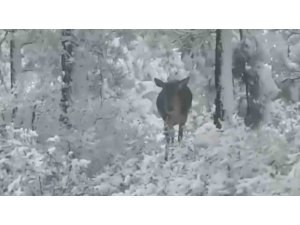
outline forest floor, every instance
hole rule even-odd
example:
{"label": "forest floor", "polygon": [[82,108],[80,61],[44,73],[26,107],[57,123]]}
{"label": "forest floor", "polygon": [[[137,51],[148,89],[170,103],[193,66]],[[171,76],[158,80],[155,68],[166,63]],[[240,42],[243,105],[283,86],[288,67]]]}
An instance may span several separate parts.
{"label": "forest floor", "polygon": [[[165,161],[165,142],[163,134],[163,120],[152,113],[143,114],[143,122],[134,126],[135,135],[130,134],[125,146],[119,152],[111,152],[113,157],[105,162],[103,166],[92,175],[86,173],[92,163],[97,164],[97,160],[102,158],[95,155],[90,161],[73,157],[70,151],[66,153],[65,148],[61,148],[61,139],[57,136],[49,138],[46,144],[38,144],[34,141],[37,135],[34,131],[23,129],[6,128],[6,133],[1,140],[0,162],[0,187],[1,195],[300,195],[300,125],[299,104],[287,104],[279,100],[273,103],[269,122],[266,122],[257,129],[251,129],[246,127],[242,118],[234,116],[232,124],[224,124],[221,130],[215,128],[212,119],[212,112],[201,111],[201,114],[191,111],[184,133],[184,137],[181,143],[175,142],[169,149],[169,158]],[[102,151],[100,147],[94,149],[95,153]],[[82,150],[87,152],[87,146]],[[115,144],[110,141],[109,145]],[[72,137],[76,136],[71,132]]]}
{"label": "forest floor", "polygon": [[[100,195],[296,195],[300,193],[300,178],[299,148],[296,142],[297,129],[285,126],[284,132],[272,125],[266,125],[254,130],[245,127],[241,119],[235,118],[232,125],[222,130],[217,130],[212,122],[211,115],[207,113],[197,117],[192,116],[187,125],[182,144],[176,143],[170,148],[169,159],[165,162],[165,145],[161,126],[153,126],[148,143],[141,147],[136,157],[124,158],[116,158],[112,164],[106,166],[104,172],[94,179],[95,184],[94,191]],[[280,121],[284,124],[289,122]]]}

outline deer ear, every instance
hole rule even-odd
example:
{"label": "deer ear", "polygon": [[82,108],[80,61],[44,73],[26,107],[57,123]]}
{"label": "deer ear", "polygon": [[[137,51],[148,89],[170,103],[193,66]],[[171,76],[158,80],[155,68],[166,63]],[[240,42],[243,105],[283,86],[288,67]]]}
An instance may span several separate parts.
{"label": "deer ear", "polygon": [[164,86],[164,82],[159,79],[155,78],[154,77],[154,81],[156,85],[157,86],[163,88]]}
{"label": "deer ear", "polygon": [[179,82],[179,89],[181,89],[186,86],[187,86],[187,85],[189,81],[189,78],[191,77],[188,77],[180,81]]}

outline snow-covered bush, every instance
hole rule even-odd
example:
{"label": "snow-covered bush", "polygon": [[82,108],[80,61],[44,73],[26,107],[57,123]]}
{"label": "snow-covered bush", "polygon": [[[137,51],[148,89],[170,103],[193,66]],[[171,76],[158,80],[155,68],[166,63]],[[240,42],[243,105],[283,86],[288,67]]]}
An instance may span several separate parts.
{"label": "snow-covered bush", "polygon": [[37,136],[36,132],[22,128],[20,129],[15,129],[11,126],[7,126],[2,132],[1,141],[0,162],[0,181],[1,179],[0,194],[3,195],[70,195],[84,194],[88,186],[87,184],[88,180],[85,172],[88,165],[89,161],[72,157],[72,152],[65,153],[60,150],[57,150],[56,146],[59,141],[58,137],[49,139],[49,145],[46,149],[42,146],[36,143]]}
{"label": "snow-covered bush", "polygon": [[[143,148],[143,153],[130,158],[116,157],[111,164],[105,167],[101,174],[93,179],[93,193],[99,195],[280,195],[299,194],[298,170],[299,160],[299,144],[296,137],[292,140],[291,136],[298,136],[299,129],[286,125],[296,123],[297,118],[290,117],[290,113],[285,113],[279,108],[285,106],[281,100],[277,100],[272,112],[282,123],[275,125],[270,123],[262,126],[254,132],[245,126],[242,119],[237,117],[233,118],[233,127],[222,131],[215,128],[208,113],[205,112],[195,120],[191,119],[187,125],[187,136],[181,146],[176,144],[172,147],[170,159],[166,162],[164,158],[165,148],[161,138],[154,140],[155,134]],[[194,130],[194,123],[199,127]],[[193,132],[189,133],[191,128]]]}

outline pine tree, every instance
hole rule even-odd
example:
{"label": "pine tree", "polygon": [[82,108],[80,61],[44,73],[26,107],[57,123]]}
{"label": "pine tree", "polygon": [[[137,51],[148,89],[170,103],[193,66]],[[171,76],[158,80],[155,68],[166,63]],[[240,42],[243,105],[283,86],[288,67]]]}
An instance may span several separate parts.
{"label": "pine tree", "polygon": [[221,38],[222,32],[219,28],[217,31],[216,29],[216,39],[215,58],[215,82],[216,94],[215,103],[216,107],[214,117],[214,124],[215,124],[217,128],[221,129],[222,127],[220,120],[221,121],[222,119],[223,122],[223,113],[224,115],[223,108],[223,104],[221,100],[221,92],[222,88],[221,83],[221,73],[222,59],[222,55],[223,51],[222,42]]}
{"label": "pine tree", "polygon": [[70,129],[71,125],[69,119],[67,115],[71,100],[71,91],[72,75],[74,64],[73,55],[74,57],[74,42],[71,40],[73,39],[72,30],[68,29],[66,29],[62,31],[62,39],[61,44],[62,42],[63,51],[61,55],[62,78],[63,85],[61,91],[62,96],[60,104],[62,110],[62,114],[60,116],[60,121]]}

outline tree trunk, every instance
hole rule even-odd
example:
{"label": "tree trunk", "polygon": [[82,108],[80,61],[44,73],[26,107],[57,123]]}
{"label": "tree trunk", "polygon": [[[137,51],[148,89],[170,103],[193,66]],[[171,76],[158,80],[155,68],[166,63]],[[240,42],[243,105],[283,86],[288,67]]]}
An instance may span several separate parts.
{"label": "tree trunk", "polygon": [[232,117],[234,109],[233,85],[233,80],[232,71],[233,67],[232,60],[233,55],[232,42],[232,30],[228,29],[224,30],[222,30],[222,43],[223,49],[222,56],[221,77],[221,84],[223,92],[222,97],[223,106],[224,114],[224,120],[229,123],[233,122],[232,121]]}
{"label": "tree trunk", "polygon": [[71,91],[72,73],[74,64],[73,60],[74,52],[74,46],[72,41],[73,37],[72,36],[72,31],[69,29],[67,29],[62,31],[62,39],[61,44],[62,42],[63,51],[61,56],[62,76],[63,85],[61,90],[62,96],[60,104],[60,106],[62,110],[62,114],[60,115],[60,119],[59,119],[62,124],[66,125],[67,128],[71,128],[71,124],[67,115],[71,100]]}
{"label": "tree trunk", "polygon": [[31,127],[32,130],[36,130],[35,124],[36,114],[37,105],[35,104],[34,104],[32,112]]}
{"label": "tree trunk", "polygon": [[[245,57],[240,57],[240,62],[241,66],[240,64],[242,74],[240,75],[242,75],[242,79],[245,85],[246,93],[247,111],[247,115],[250,110],[249,105],[249,83],[248,78],[249,74],[246,71],[246,61]],[[242,44],[244,40],[244,36],[243,31],[241,28],[239,31],[240,35],[240,40]]]}
{"label": "tree trunk", "polygon": [[221,83],[221,76],[222,56],[222,51],[223,53],[222,42],[221,37],[222,33],[220,29],[216,30],[216,39],[215,58],[215,82],[216,94],[215,103],[216,107],[214,117],[214,123],[216,126],[216,127],[220,129],[222,126],[220,120],[223,120],[223,113],[224,115],[223,109],[223,105],[221,99],[221,92],[222,88]]}
{"label": "tree trunk", "polygon": [[[15,39],[15,30],[11,30],[10,49],[10,68],[11,86],[11,91],[15,98],[17,98],[17,94],[14,89],[15,87],[16,81],[16,77],[19,71],[19,69],[20,65],[17,64],[22,63],[18,60],[19,54],[19,49]],[[14,121],[17,111],[17,106],[15,106],[12,111],[12,119],[11,117],[12,122]]]}
{"label": "tree trunk", "polygon": [[262,106],[260,98],[260,90],[259,92],[260,87],[259,82],[259,78],[257,74],[254,70],[249,70],[251,71],[245,71],[245,76],[246,80],[245,81],[247,85],[248,89],[246,90],[247,98],[247,111],[246,116],[244,120],[246,126],[253,128],[257,127],[261,121],[263,117]]}
{"label": "tree trunk", "polygon": [[[247,55],[246,58],[246,62],[250,67],[252,69],[245,69],[244,72],[244,80],[246,87],[247,109],[246,117],[244,119],[245,125],[252,128],[256,128],[260,123],[263,119],[264,108],[264,104],[262,101],[261,92],[260,81],[260,77],[256,68],[259,68],[261,63],[264,64],[264,62],[256,55]],[[256,39],[254,39],[253,42],[256,42]],[[257,50],[258,49],[258,45],[256,45]]]}
{"label": "tree trunk", "polygon": [[11,85],[11,89],[13,89],[15,85],[16,81],[16,72],[15,63],[14,58],[15,60],[15,54],[16,50],[15,47],[16,47],[14,38],[13,33],[14,33],[12,30],[12,36],[10,42],[10,69]]}
{"label": "tree trunk", "polygon": [[242,29],[239,29],[240,39],[241,42],[244,38],[244,33]]}

